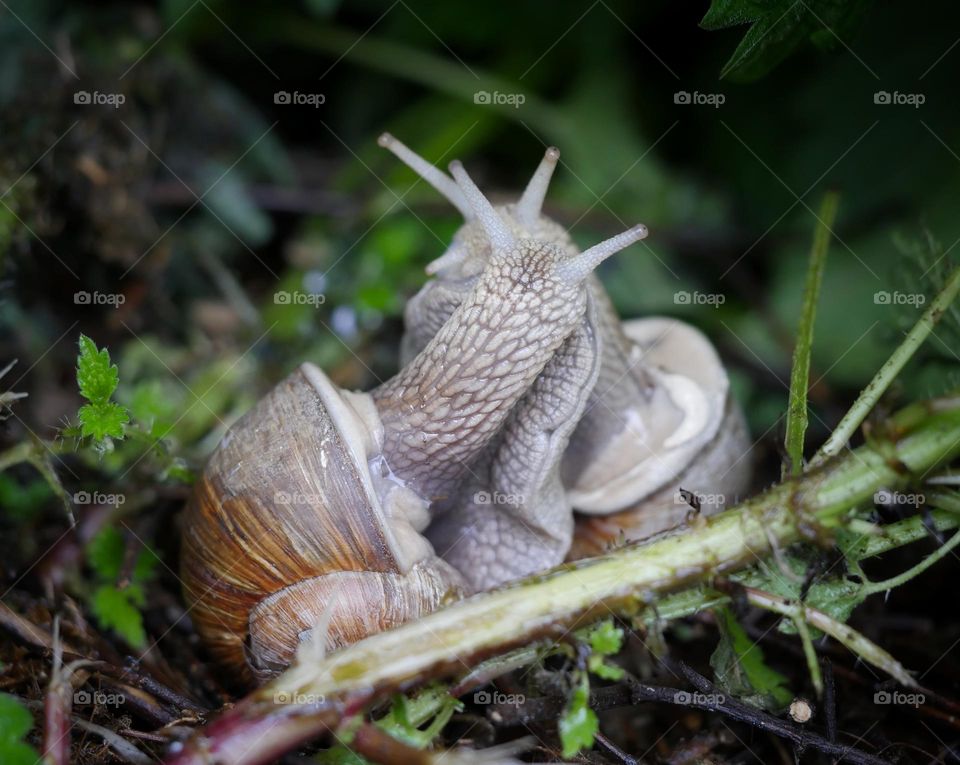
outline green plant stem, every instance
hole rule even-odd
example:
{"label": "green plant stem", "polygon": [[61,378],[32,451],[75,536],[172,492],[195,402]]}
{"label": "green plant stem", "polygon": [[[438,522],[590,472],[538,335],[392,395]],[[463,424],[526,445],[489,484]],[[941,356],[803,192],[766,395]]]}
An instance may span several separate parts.
{"label": "green plant stem", "polygon": [[36,446],[31,442],[25,441],[15,445],[0,453],[0,472],[4,471],[13,466],[24,462],[33,461],[36,451]]}
{"label": "green plant stem", "polygon": [[[879,528],[882,533],[864,538],[859,544],[855,554],[857,560],[875,556],[896,548],[930,537],[930,532],[922,516],[917,515]],[[960,514],[935,509],[929,516],[931,527],[941,532],[960,527]]]}
{"label": "green plant stem", "polygon": [[64,508],[71,527],[77,525],[70,499],[60,480],[49,456],[61,452],[62,448],[56,443],[51,444],[37,440],[28,440],[15,445],[0,454],[0,473],[18,464],[28,463],[33,466],[61,502]]}
{"label": "green plant stem", "polygon": [[901,585],[920,574],[948,554],[960,543],[960,532],[955,532],[947,542],[939,546],[936,550],[914,566],[898,575],[880,582],[872,582],[864,586],[863,592],[869,595],[893,589]]}
{"label": "green plant stem", "polygon": [[[960,454],[960,398],[914,404],[892,419],[901,425],[897,439],[867,444],[812,471],[779,484],[741,505],[690,528],[545,573],[499,590],[477,595],[389,631],[372,636],[318,660],[307,651],[285,673],[252,694],[198,734],[170,761],[175,763],[262,762],[336,725],[345,710],[358,710],[395,691],[431,679],[462,674],[464,667],[523,645],[567,635],[570,630],[615,613],[633,615],[658,602],[665,595],[734,572],[766,557],[774,546],[785,547],[806,537],[829,541],[829,530],[840,526],[849,512],[870,499],[879,486],[905,487],[913,475],[924,473]],[[903,682],[912,682],[893,660],[887,661],[879,648],[839,623],[825,621],[820,613],[804,609],[808,622],[895,673]],[[274,703],[275,694],[312,696],[325,701],[308,707]]]}
{"label": "green plant stem", "polygon": [[836,620],[821,611],[797,602],[793,602],[772,594],[751,588],[745,588],[748,602],[752,605],[786,616],[796,622],[812,626],[831,636],[861,658],[889,674],[906,687],[917,687],[917,683],[902,665],[891,655],[851,627]]}
{"label": "green plant stem", "polygon": [[796,613],[791,617],[800,638],[810,677],[818,697],[822,697],[824,687],[821,669],[809,628],[802,612],[798,609]]}
{"label": "green plant stem", "polygon": [[897,349],[884,364],[860,395],[811,461],[811,466],[816,466],[840,452],[907,362],[932,331],[934,327],[960,291],[960,266],[952,273],[943,287]]}
{"label": "green plant stem", "polygon": [[804,438],[808,424],[807,401],[810,363],[817,304],[832,230],[839,202],[839,195],[835,192],[827,192],[822,202],[810,254],[802,307],[792,365],[785,438],[786,458],[782,473],[783,477],[800,474],[803,469]]}

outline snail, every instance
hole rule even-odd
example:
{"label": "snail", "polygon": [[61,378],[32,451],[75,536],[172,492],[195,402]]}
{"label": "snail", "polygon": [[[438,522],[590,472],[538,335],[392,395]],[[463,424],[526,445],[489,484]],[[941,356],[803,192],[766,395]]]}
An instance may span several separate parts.
{"label": "snail", "polygon": [[[552,377],[573,366],[581,376],[573,387],[584,400],[594,371],[587,314],[594,309],[586,282],[598,263],[646,235],[640,225],[580,253],[537,238],[518,237],[506,225],[459,165],[453,166],[463,209],[481,229],[489,251],[480,270],[428,342],[389,380],[366,394],[341,390],[316,366],[305,362],[230,428],[199,478],[183,518],[181,568],[186,600],[196,627],[215,659],[245,680],[264,679],[289,664],[302,644],[322,642],[331,649],[414,618],[474,589],[463,572],[473,564],[487,566],[489,549],[479,546],[467,549],[459,570],[437,555],[424,534],[434,508],[460,495],[464,485],[478,478],[473,466],[515,456],[510,428],[532,426],[549,440],[554,437],[539,395]],[[550,474],[532,482],[539,501],[559,490],[559,450]],[[575,402],[561,426],[572,432],[579,418]],[[567,530],[552,554],[562,559],[571,538]]]}
{"label": "snail", "polygon": [[[561,474],[568,501],[579,513],[571,558],[599,552],[613,540],[638,540],[676,525],[690,512],[690,499],[706,495],[711,500],[702,504],[703,512],[715,512],[746,489],[750,479],[749,440],[743,415],[729,391],[729,378],[712,344],[697,329],[677,320],[657,316],[621,323],[601,282],[591,274],[586,285],[594,309],[593,330],[600,342],[600,369],[580,419],[561,458]],[[446,197],[466,218],[447,252],[427,266],[427,273],[435,277],[406,305],[401,364],[419,352],[465,296],[482,271],[492,246],[465,201],[459,184],[386,132],[378,141]],[[530,236],[552,242],[574,257],[578,251],[566,229],[542,214],[542,205],[561,153],[550,146],[517,203],[496,206],[497,215],[516,237]],[[432,526],[431,536],[440,534],[445,543],[453,534],[450,521]],[[450,519],[470,517],[451,511]]]}

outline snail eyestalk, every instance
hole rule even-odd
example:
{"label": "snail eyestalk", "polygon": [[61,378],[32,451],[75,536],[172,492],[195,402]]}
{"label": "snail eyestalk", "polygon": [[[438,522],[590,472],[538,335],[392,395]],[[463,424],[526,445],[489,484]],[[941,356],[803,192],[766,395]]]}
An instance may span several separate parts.
{"label": "snail eyestalk", "polygon": [[547,192],[560,155],[559,149],[552,146],[546,150],[543,158],[533,175],[516,206],[516,217],[526,226],[530,226],[535,223],[541,212],[544,200]]}
{"label": "snail eyestalk", "polygon": [[453,247],[445,252],[444,254],[427,264],[425,271],[428,275],[435,275],[448,268],[454,268],[464,261],[470,254],[469,250]]}
{"label": "snail eyestalk", "polygon": [[640,224],[624,232],[593,246],[574,258],[560,265],[557,270],[557,278],[570,284],[579,283],[589,276],[599,264],[609,257],[636,242],[646,238],[648,231],[646,225]]}
{"label": "snail eyestalk", "polygon": [[467,221],[473,218],[473,211],[463,193],[456,183],[441,170],[427,161],[389,133],[385,132],[379,136],[378,143],[381,147],[386,148],[449,201],[459,210]]}
{"label": "snail eyestalk", "polygon": [[516,240],[496,210],[469,176],[460,161],[456,160],[449,164],[450,171],[469,203],[477,220],[484,230],[495,249],[505,250],[515,245]]}

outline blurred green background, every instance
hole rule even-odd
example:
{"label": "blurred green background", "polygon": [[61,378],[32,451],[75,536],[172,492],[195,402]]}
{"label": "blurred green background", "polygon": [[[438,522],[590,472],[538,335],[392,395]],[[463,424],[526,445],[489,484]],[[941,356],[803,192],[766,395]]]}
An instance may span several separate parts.
{"label": "blurred green background", "polygon": [[[369,387],[395,371],[403,305],[425,280],[423,266],[441,253],[460,222],[454,210],[375,142],[386,129],[441,166],[459,157],[485,191],[500,200],[519,193],[549,143],[563,151],[546,209],[586,246],[639,221],[649,225],[650,238],[606,264],[601,273],[623,317],[670,313],[704,328],[729,362],[755,436],[772,456],[779,441],[806,262],[821,197],[831,187],[843,195],[819,307],[813,356],[810,443],[818,443],[919,313],[917,294],[930,295],[945,274],[960,234],[956,77],[960,59],[957,5],[870,2],[719,0],[713,3],[626,2],[456,4],[366,1],[90,3],[6,2],[0,12],[0,224],[2,353],[21,362],[3,382],[29,394],[3,428],[11,444],[31,432],[50,439],[80,405],[73,377],[78,334],[88,334],[120,364],[119,398],[150,439],[124,443],[105,466],[160,483],[199,463],[232,419],[302,359],[320,363],[344,386]],[[901,382],[909,395],[934,394],[957,380],[957,317],[941,326]],[[318,295],[308,304],[277,303],[283,291]]]}

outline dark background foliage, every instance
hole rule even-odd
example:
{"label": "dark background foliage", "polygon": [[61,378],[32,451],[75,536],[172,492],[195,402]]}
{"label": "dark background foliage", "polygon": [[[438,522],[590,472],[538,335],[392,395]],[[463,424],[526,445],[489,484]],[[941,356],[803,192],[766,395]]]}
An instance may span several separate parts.
{"label": "dark background foliage", "polygon": [[[843,193],[834,252],[828,264],[814,353],[814,438],[836,414],[830,401],[861,386],[895,342],[898,317],[915,307],[877,304],[875,292],[911,292],[905,249],[928,251],[927,232],[947,251],[960,235],[949,199],[957,184],[953,87],[957,65],[947,5],[918,14],[906,4],[769,3],[753,25],[708,32],[699,26],[705,7],[631,3],[479,5],[382,3],[193,3],[185,1],[157,5],[38,2],[14,6],[2,16],[3,156],[11,182],[60,139],[4,197],[6,353],[32,359],[78,321],[23,382],[34,384],[73,355],[77,331],[86,331],[115,352],[170,342],[182,352],[244,352],[259,338],[251,357],[269,384],[303,357],[345,367],[345,381],[365,386],[395,367],[393,348],[403,303],[424,279],[420,268],[442,250],[458,220],[435,193],[374,143],[385,128],[440,164],[459,156],[492,194],[518,192],[547,144],[556,143],[564,154],[548,207],[585,245],[640,219],[652,229],[647,246],[620,256],[603,274],[624,316],[669,312],[706,328],[730,360],[757,434],[776,427],[783,404],[802,271],[822,190],[833,186]],[[299,290],[304,277],[327,298],[322,307],[274,305],[277,283]],[[50,428],[72,408],[34,396],[21,413],[33,428]],[[73,104],[77,91],[124,94],[122,107]],[[737,4],[717,4],[703,25],[716,26],[747,18]],[[74,304],[78,290],[125,295],[124,306]],[[520,107],[474,104],[478,91],[523,94]],[[274,103],[277,91],[324,95],[320,107]],[[922,95],[922,106],[874,103],[880,91]],[[721,95],[722,105],[674,103],[680,92]],[[678,303],[677,292],[722,295],[723,305]],[[907,380],[919,392],[931,392],[943,369]],[[948,336],[930,347],[947,364],[955,362]],[[135,366],[122,385],[153,374]],[[805,23],[821,30],[809,41]]]}

